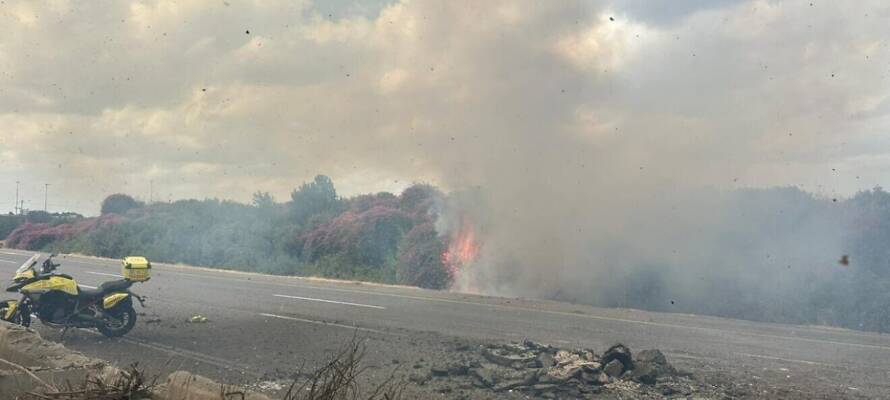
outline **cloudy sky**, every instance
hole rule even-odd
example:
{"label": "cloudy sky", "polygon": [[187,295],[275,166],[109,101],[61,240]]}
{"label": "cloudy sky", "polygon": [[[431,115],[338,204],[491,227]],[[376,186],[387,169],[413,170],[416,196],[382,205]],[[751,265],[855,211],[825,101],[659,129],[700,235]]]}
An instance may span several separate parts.
{"label": "cloudy sky", "polygon": [[453,189],[470,186],[497,188],[505,196],[521,196],[529,190],[557,190],[557,195],[572,196],[573,190],[535,184],[554,179],[571,187],[626,188],[617,182],[638,182],[641,189],[628,197],[653,195],[645,189],[677,184],[724,188],[793,185],[828,196],[843,196],[890,181],[890,6],[881,1],[592,1],[588,2],[458,1],[88,1],[2,1],[0,10],[0,212],[12,210],[16,181],[21,181],[26,208],[42,209],[44,183],[50,183],[49,208],[95,214],[102,197],[120,191],[147,199],[152,184],[155,200],[215,197],[246,201],[254,190],[270,191],[283,201],[294,187],[321,172],[330,176],[343,194],[400,189],[417,180]]}

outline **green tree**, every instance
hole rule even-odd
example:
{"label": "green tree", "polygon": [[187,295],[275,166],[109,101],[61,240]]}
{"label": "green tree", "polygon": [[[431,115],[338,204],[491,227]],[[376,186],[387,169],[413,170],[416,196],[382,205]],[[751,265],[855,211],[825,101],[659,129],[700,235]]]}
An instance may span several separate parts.
{"label": "green tree", "polygon": [[127,194],[112,194],[103,201],[101,207],[101,215],[110,214],[116,214],[123,215],[129,210],[142,207],[143,204]]}
{"label": "green tree", "polygon": [[256,207],[262,209],[266,209],[274,207],[275,203],[274,197],[268,192],[257,191],[253,195],[252,200],[252,204]]}
{"label": "green tree", "polygon": [[319,175],[315,177],[313,182],[305,183],[291,193],[291,200],[290,208],[295,221],[302,225],[309,221],[309,218],[314,216],[327,217],[333,216],[340,208],[340,202],[333,184],[330,178],[324,175]]}

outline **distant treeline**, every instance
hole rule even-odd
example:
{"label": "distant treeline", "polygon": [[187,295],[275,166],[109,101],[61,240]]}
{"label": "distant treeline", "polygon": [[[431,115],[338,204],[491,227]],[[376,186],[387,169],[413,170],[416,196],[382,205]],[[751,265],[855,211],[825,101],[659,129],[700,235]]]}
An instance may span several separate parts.
{"label": "distant treeline", "polygon": [[215,200],[182,200],[170,203],[144,204],[124,194],[111,195],[103,202],[100,217],[39,221],[18,217],[0,226],[19,225],[6,239],[6,246],[23,249],[78,253],[114,258],[135,254],[145,255],[151,260],[287,275],[320,276],[412,285],[430,288],[445,288],[451,283],[441,260],[446,240],[436,234],[433,225],[436,215],[433,205],[442,200],[443,194],[432,186],[420,184],[412,186],[399,195],[380,193],[345,198],[338,196],[331,180],[325,176],[319,176],[292,192],[290,201],[279,203],[268,193],[254,193],[252,204]]}
{"label": "distant treeline", "polygon": [[[333,182],[323,175],[293,191],[289,200],[280,203],[267,193],[255,193],[251,204],[214,200],[183,200],[170,203],[144,204],[124,194],[111,195],[103,202],[101,217],[85,218],[75,215],[0,216],[0,237],[6,236],[6,246],[23,249],[80,253],[116,258],[137,254],[159,261],[287,275],[318,276],[404,284],[432,288],[447,288],[453,279],[441,260],[449,239],[436,230],[436,219],[450,196],[427,184],[413,185],[400,194],[380,193],[345,198],[337,195]],[[697,270],[655,263],[630,267],[613,292],[594,298],[565,298],[599,305],[706,314],[767,321],[833,325],[863,330],[890,331],[890,194],[880,188],[862,192],[848,199],[821,198],[794,188],[738,190],[729,194],[733,210],[742,217],[718,227],[710,242],[695,243],[692,248],[703,253],[678,264],[699,262],[703,267]],[[763,274],[769,274],[770,287],[763,286]],[[690,280],[701,280],[707,284],[686,285]]]}

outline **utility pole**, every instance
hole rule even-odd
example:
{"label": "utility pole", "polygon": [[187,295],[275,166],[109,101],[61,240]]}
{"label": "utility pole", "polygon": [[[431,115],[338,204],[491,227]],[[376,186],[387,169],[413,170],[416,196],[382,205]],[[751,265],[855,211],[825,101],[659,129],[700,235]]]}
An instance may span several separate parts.
{"label": "utility pole", "polygon": [[45,183],[45,195],[44,208],[44,212],[48,212],[47,202],[48,196],[48,187],[51,185],[47,183]]}
{"label": "utility pole", "polygon": [[15,214],[19,214],[19,189],[20,181],[16,181],[16,198],[14,206],[14,212]]}

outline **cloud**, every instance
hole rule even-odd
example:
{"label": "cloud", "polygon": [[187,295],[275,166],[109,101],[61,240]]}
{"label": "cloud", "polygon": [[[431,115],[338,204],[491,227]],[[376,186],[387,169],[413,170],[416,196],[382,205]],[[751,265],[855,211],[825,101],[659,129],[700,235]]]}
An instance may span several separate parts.
{"label": "cloud", "polygon": [[[66,193],[57,206],[94,214],[99,200],[109,192],[128,191],[144,197],[149,179],[169,198],[214,196],[245,200],[254,189],[269,190],[282,198],[299,183],[320,172],[332,175],[345,193],[399,189],[410,181],[425,180],[453,189],[481,185],[508,199],[539,189],[578,199],[577,207],[601,197],[574,194],[579,186],[621,189],[638,184],[624,199],[673,183],[724,187],[802,184],[816,191],[849,193],[887,178],[862,158],[881,159],[875,149],[887,127],[887,8],[879,3],[849,5],[765,2],[691,3],[665,9],[632,3],[400,2],[377,4],[373,7],[339,6],[284,2],[225,3],[148,1],[105,5],[58,2],[40,7],[28,2],[5,2],[0,23],[0,66],[3,186],[18,180],[58,183]],[[848,178],[828,181],[823,174],[829,164],[850,165]],[[191,165],[209,165],[198,174],[182,174]],[[852,179],[858,167],[868,179]]]}

